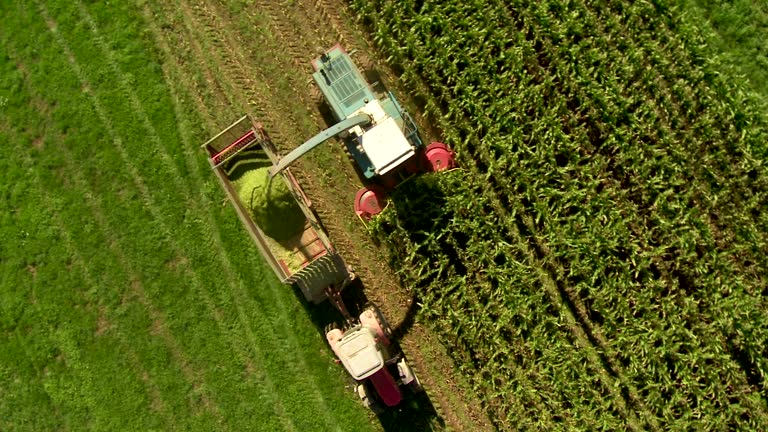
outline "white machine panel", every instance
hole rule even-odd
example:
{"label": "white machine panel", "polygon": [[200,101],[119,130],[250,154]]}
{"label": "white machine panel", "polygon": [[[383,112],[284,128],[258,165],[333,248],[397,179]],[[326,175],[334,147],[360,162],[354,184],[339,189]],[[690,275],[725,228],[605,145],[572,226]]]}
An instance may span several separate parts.
{"label": "white machine panel", "polygon": [[336,349],[337,354],[348,371],[356,380],[362,380],[373,374],[384,366],[384,362],[382,354],[378,351],[375,339],[369,330],[365,329],[346,335],[338,345]]}
{"label": "white machine panel", "polygon": [[359,128],[350,130],[359,137],[360,145],[372,163],[378,175],[382,175],[395,168],[415,154],[415,151],[401,130],[395,119],[388,117],[378,101],[370,101],[357,112],[363,112],[371,116],[373,121],[373,126],[364,132]]}
{"label": "white machine panel", "polygon": [[387,118],[364,133],[360,139],[363,149],[366,153],[374,166],[378,174],[383,174],[398,166],[403,162],[415,154],[414,150],[403,134],[395,119],[391,118]]}

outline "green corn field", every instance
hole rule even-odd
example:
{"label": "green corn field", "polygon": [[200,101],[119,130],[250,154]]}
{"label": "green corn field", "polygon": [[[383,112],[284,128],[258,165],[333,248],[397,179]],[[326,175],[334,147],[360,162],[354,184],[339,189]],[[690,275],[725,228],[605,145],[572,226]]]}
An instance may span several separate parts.
{"label": "green corn field", "polygon": [[469,377],[498,428],[528,430],[761,430],[768,427],[765,380],[768,369],[768,318],[765,306],[768,240],[768,176],[765,165],[768,135],[764,105],[709,52],[697,20],[670,1],[551,1],[540,2],[498,1],[443,2],[425,1],[353,1],[379,46],[459,157],[461,171],[413,181],[400,189],[390,209],[373,226],[376,236],[392,249],[391,258],[405,285],[416,293],[445,343],[452,347],[458,367]]}

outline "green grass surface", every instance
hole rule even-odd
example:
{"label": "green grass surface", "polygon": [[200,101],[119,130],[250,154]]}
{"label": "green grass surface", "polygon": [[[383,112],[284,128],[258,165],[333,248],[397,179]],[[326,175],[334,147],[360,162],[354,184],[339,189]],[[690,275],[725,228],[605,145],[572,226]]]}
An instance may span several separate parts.
{"label": "green grass surface", "polygon": [[420,314],[431,322],[498,428],[516,430],[765,430],[768,424],[766,285],[768,241],[768,173],[765,169],[768,123],[758,97],[706,41],[714,39],[697,16],[668,1],[589,1],[551,0],[536,2],[495,0],[455,1],[352,1],[413,97],[423,100],[427,117],[442,129],[445,141],[456,151],[460,170],[430,178],[425,176],[398,188],[385,212],[372,224],[374,235],[390,247],[392,264],[422,306]]}
{"label": "green grass surface", "polygon": [[681,2],[689,13],[700,16],[704,20],[702,24],[710,27],[708,43],[712,49],[720,54],[725,62],[733,65],[740,74],[746,76],[752,89],[761,94],[764,99],[768,101],[768,42],[768,3],[764,0],[735,0],[731,1],[715,0],[685,0]]}
{"label": "green grass surface", "polygon": [[0,140],[4,154],[0,166],[0,430],[355,430],[374,430],[378,428],[344,385],[348,382],[292,289],[279,283],[258,254],[230,205],[221,205],[224,196],[196,146],[215,131],[200,130],[198,118],[183,101],[186,97],[164,76],[160,57],[133,5],[60,2],[24,3],[0,5],[4,22],[0,30]]}

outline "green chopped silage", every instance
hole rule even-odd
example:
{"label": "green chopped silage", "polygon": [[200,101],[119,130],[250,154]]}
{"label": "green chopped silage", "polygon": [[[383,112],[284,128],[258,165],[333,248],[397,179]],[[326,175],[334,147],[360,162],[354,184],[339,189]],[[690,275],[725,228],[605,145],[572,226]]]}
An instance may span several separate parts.
{"label": "green chopped silage", "polygon": [[288,240],[303,231],[306,219],[292,194],[282,179],[276,177],[270,181],[268,170],[268,165],[243,172],[233,183],[242,203],[249,210],[254,221],[266,235],[278,241]]}

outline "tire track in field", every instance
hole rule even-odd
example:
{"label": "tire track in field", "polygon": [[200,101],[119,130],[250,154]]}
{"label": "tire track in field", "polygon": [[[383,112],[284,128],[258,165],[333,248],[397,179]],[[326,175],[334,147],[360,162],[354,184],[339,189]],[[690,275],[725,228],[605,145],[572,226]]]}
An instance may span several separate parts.
{"label": "tire track in field", "polygon": [[[178,8],[183,14],[185,28],[193,40],[192,46],[200,64],[207,64],[215,70],[224,72],[219,75],[219,80],[227,85],[235,100],[239,101],[240,106],[255,110],[256,116],[266,127],[277,146],[284,150],[287,143],[292,148],[300,142],[309,131],[302,131],[303,124],[298,120],[295,113],[310,102],[304,99],[304,92],[296,89],[305,85],[297,83],[290,74],[283,73],[281,77],[278,70],[274,75],[286,81],[288,90],[299,103],[288,103],[291,99],[286,92],[284,98],[268,97],[280,89],[274,84],[269,84],[276,79],[264,73],[263,67],[252,66],[248,63],[259,61],[259,65],[268,65],[275,62],[275,53],[296,52],[295,44],[279,44],[257,31],[252,33],[253,41],[240,41],[230,29],[236,24],[225,21],[227,14],[208,2],[176,0]],[[290,70],[296,66],[290,63],[282,63],[283,70]],[[311,131],[318,128],[318,119],[312,118]],[[255,52],[246,47],[258,43],[259,51]],[[254,17],[254,21],[264,21],[259,17]],[[272,33],[278,33],[279,29],[272,28]]]}
{"label": "tire track in field", "polygon": [[[135,350],[133,350],[124,333],[117,328],[113,327],[108,331],[116,337],[120,349],[125,355],[126,360],[130,364],[131,369],[143,384],[150,403],[150,409],[157,412],[162,418],[166,428],[170,428],[179,423],[175,415],[167,410],[167,404],[164,400],[160,389],[143,363]],[[63,238],[65,247],[74,261],[79,266],[86,283],[84,293],[99,292],[99,286],[91,274],[85,260],[73,240],[69,230],[60,217],[49,205],[48,210],[51,215],[51,219],[58,232]],[[46,198],[43,202],[50,203],[53,199],[41,185],[35,170],[33,177],[38,188]],[[100,309],[105,307],[98,296],[84,294],[88,301],[96,303]]]}
{"label": "tire track in field", "polygon": [[[215,68],[219,74],[220,79],[225,80],[230,76],[238,77],[248,70],[249,66],[245,64],[242,53],[228,50],[234,42],[224,43],[229,39],[218,32],[221,24],[217,24],[221,19],[213,11],[205,9],[205,6],[193,6],[194,11],[184,10],[185,4],[180,4],[181,10],[186,16],[186,29],[194,35],[195,29],[200,27],[201,22],[206,32],[199,38],[194,36],[186,38],[175,43],[169,41],[168,46],[177,46],[181,43],[190,46],[193,55],[198,56],[198,63],[209,68]],[[230,85],[234,89],[232,98],[240,100],[243,105],[254,104],[254,99],[261,99],[259,91],[255,91],[247,78],[243,77]],[[464,429],[468,427],[475,428],[477,424],[482,423],[479,416],[469,413],[466,420],[461,422],[455,419],[450,423],[455,424],[465,424],[459,429]],[[256,77],[260,80],[264,79],[259,71],[255,71],[249,76]],[[201,46],[200,40],[204,44],[207,39],[214,40],[214,45]],[[170,57],[181,54],[166,49],[166,54]],[[441,415],[445,417],[455,413],[442,410]],[[269,47],[262,44],[263,40],[256,40],[263,50]],[[221,55],[218,60],[209,54],[213,52]],[[260,111],[265,115],[269,114],[274,108]],[[449,406],[459,406],[452,397]],[[246,85],[245,92],[240,91],[240,87]],[[479,407],[474,409],[478,412],[483,412]],[[228,74],[220,74],[221,70]],[[432,397],[433,402],[439,400]],[[261,108],[268,105],[260,104]],[[145,12],[145,17],[151,13]],[[172,14],[167,11],[163,14]],[[204,103],[197,99],[200,104]],[[272,133],[273,137],[278,134]],[[268,122],[271,117],[266,118]],[[445,393],[452,393],[450,390]]]}
{"label": "tire track in field", "polygon": [[[176,182],[176,189],[187,191],[187,200],[194,209],[202,212],[198,204],[198,200],[190,200],[189,186],[180,181],[182,177],[162,143],[157,132],[152,124],[137,95],[125,80],[124,75],[117,64],[112,53],[106,45],[92,17],[80,2],[79,4],[81,16],[88,25],[97,43],[103,52],[114,74],[120,77],[119,81],[124,91],[129,94],[132,109],[140,115],[142,122],[149,133],[150,138],[158,148],[166,166],[171,167],[172,176]],[[221,253],[217,254],[230,281],[230,286],[241,288],[233,290],[238,294],[235,303],[241,323],[247,332],[255,350],[257,350],[256,337],[249,329],[253,327],[243,310],[242,305],[247,303],[247,294],[241,292],[245,282],[236,276],[227,252],[223,245],[209,205],[207,215],[214,242]],[[184,144],[184,151],[187,163],[192,170],[198,184],[203,184],[202,178],[194,162],[190,163],[190,159],[195,160],[190,153],[191,148],[185,128],[179,128],[180,136]],[[322,408],[326,423],[333,429],[339,428],[333,417],[329,415],[329,406],[315,380],[314,395]],[[283,325],[274,325],[275,333],[279,333],[281,328],[287,331],[287,336],[292,345],[298,349],[298,344],[294,332],[290,332],[290,323],[284,322]],[[187,271],[196,286],[203,290],[197,274],[190,265],[186,265]],[[281,287],[269,286],[278,306],[278,311],[285,311],[286,308],[275,291]],[[186,258],[179,244],[172,241],[176,255],[182,258]],[[306,356],[302,356],[300,369],[307,370]],[[179,106],[175,103],[174,110],[179,115]],[[204,194],[199,194],[203,201],[208,202]],[[280,321],[285,321],[283,313]],[[189,258],[183,262],[190,263]],[[264,358],[263,353],[257,357]],[[170,87],[174,85],[169,82]]]}
{"label": "tire track in field", "polygon": [[[219,409],[206,390],[207,386],[199,371],[193,368],[179,344],[167,328],[164,316],[148,298],[143,288],[140,275],[134,268],[115,238],[108,234],[111,232],[103,212],[86,182],[80,175],[72,159],[72,154],[64,147],[62,152],[66,159],[74,182],[82,189],[87,191],[84,195],[84,201],[88,203],[92,214],[100,229],[109,240],[109,247],[127,272],[131,278],[130,289],[147,311],[154,322],[158,323],[156,327],[157,333],[168,347],[186,379],[194,388],[199,389],[203,397],[203,406],[221,420]],[[51,18],[45,6],[38,3],[38,8],[50,32],[54,37],[70,64],[86,94],[88,95],[101,121],[109,133],[120,152],[124,154],[122,142],[114,133],[114,128],[100,103],[92,93],[87,79],[68,44],[58,31],[56,22]],[[150,206],[150,211],[155,215],[159,216],[158,209],[154,206]],[[146,190],[146,185],[142,183],[142,189]],[[133,168],[132,174],[136,174]]]}
{"label": "tire track in field", "polygon": [[[182,104],[181,94],[182,90],[175,87],[185,87],[184,94],[193,101],[197,113],[201,116],[204,123],[204,130],[213,131],[220,127],[220,123],[215,119],[203,97],[195,79],[189,74],[185,72],[185,67],[182,63],[183,60],[173,54],[174,50],[163,36],[163,32],[156,22],[148,7],[145,3],[141,9],[141,14],[152,36],[155,43],[163,53],[163,59],[171,65],[164,62],[161,66],[171,89],[171,93],[174,99],[174,109],[178,111],[178,106]],[[191,147],[185,144],[184,149],[187,164],[195,171],[193,175],[199,176],[195,157],[190,151]],[[210,70],[206,68],[203,73],[209,86],[217,86],[215,79],[211,74]],[[224,98],[226,93],[222,91],[218,99]],[[177,114],[177,118],[184,117]]]}

